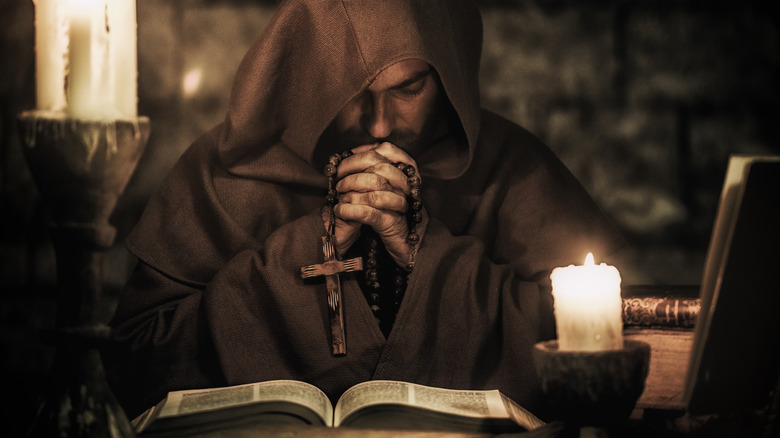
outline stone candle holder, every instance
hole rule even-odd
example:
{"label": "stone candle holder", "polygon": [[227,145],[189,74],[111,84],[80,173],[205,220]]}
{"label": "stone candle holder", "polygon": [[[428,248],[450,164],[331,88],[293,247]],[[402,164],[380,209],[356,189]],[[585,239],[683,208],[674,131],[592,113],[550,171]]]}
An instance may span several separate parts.
{"label": "stone candle holder", "polygon": [[115,242],[115,229],[108,221],[143,152],[150,133],[150,120],[144,117],[128,120],[95,121],[74,119],[40,111],[28,111],[19,115],[18,124],[24,155],[43,202],[51,216],[50,232],[57,262],[57,313],[54,329],[43,334],[57,348],[50,377],[26,436],[110,437],[131,437],[135,435],[124,413],[109,389],[98,350],[111,341],[111,330],[99,320],[100,299],[102,292],[102,255]]}
{"label": "stone candle holder", "polygon": [[644,387],[649,368],[650,346],[645,342],[633,340],[624,340],[624,347],[618,350],[598,351],[559,351],[557,340],[536,343],[533,354],[543,390],[553,410],[554,418],[574,426],[608,427],[621,425],[629,418]]}

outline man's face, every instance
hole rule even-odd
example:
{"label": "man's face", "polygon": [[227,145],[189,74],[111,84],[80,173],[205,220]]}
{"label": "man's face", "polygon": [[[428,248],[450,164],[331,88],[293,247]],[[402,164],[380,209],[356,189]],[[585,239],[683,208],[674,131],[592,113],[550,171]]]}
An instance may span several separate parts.
{"label": "man's face", "polygon": [[435,73],[429,64],[419,59],[409,59],[394,64],[382,71],[365,91],[352,100],[339,112],[329,129],[334,138],[344,149],[379,142],[388,141],[414,155],[430,136],[433,124],[433,115],[439,101],[440,87]]}

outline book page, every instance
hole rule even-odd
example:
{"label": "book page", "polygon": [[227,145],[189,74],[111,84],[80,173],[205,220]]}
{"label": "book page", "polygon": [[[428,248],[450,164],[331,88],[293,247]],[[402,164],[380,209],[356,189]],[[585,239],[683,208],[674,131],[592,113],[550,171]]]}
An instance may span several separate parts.
{"label": "book page", "polygon": [[[515,418],[523,420],[520,424],[531,425],[529,429],[542,424],[540,420],[518,405],[511,401],[505,402],[505,398],[498,390],[455,390],[438,388],[403,382],[378,380],[365,382],[354,386],[343,394],[336,406],[334,417],[334,425],[338,426],[342,420],[359,409],[367,406],[391,403],[401,405],[414,406],[461,416],[477,418]],[[511,406],[511,412],[507,407]]]}
{"label": "book page", "polygon": [[[326,425],[332,425],[332,406],[326,395],[320,390],[314,386],[304,382],[289,380],[276,380],[221,388],[175,391],[170,393],[165,401],[156,407],[160,413],[144,414],[149,419],[143,423],[147,423],[156,418],[171,417],[193,413],[216,410],[231,407],[266,401],[285,401],[299,404],[307,407],[320,416]],[[138,425],[142,430],[143,424]]]}
{"label": "book page", "polygon": [[525,426],[529,430],[543,426],[544,422],[529,411],[518,404],[513,400],[503,394],[499,393],[505,405],[510,416],[517,423]]}

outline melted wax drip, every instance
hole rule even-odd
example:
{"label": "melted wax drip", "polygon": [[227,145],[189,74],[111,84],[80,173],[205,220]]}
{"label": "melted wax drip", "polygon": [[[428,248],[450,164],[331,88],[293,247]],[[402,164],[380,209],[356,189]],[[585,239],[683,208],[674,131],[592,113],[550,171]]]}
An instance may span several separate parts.
{"label": "melted wax drip", "polygon": [[[105,137],[107,159],[118,152],[117,129],[117,121],[113,120],[98,122],[85,122],[81,120],[69,118],[61,115],[47,114],[49,112],[40,112],[42,117],[30,117],[31,122],[24,133],[24,145],[29,148],[35,148],[38,136],[44,136],[50,138],[54,142],[60,142],[65,136],[66,132],[77,133],[81,142],[85,147],[85,166],[90,166],[100,143],[101,137]],[[139,141],[141,137],[140,125],[138,119],[128,121],[132,126],[134,140]]]}

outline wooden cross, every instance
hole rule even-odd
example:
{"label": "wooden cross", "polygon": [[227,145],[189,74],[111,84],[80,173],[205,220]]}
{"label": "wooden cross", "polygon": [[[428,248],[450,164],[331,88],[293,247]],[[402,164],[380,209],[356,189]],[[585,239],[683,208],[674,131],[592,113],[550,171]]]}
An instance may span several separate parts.
{"label": "wooden cross", "polygon": [[328,297],[328,305],[331,330],[331,337],[332,355],[341,356],[346,354],[345,326],[343,313],[342,296],[339,273],[363,270],[363,260],[359,257],[344,261],[337,260],[332,235],[322,236],[324,263],[301,267],[301,278],[305,279],[325,275]]}

